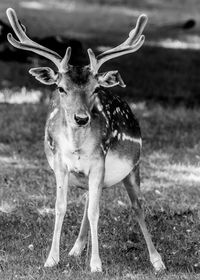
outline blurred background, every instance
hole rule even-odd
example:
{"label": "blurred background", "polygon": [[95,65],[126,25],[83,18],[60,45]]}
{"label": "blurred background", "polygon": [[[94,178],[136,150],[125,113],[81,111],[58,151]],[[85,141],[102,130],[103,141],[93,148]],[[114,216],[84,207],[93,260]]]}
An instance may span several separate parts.
{"label": "blurred background", "polygon": [[175,105],[183,103],[187,106],[193,106],[199,104],[199,72],[200,27],[199,18],[200,2],[196,0],[172,0],[168,1],[160,0],[129,0],[124,1],[116,0],[75,0],[71,1],[63,0],[54,1],[48,0],[35,1],[1,0],[0,7],[0,35],[0,64],[1,70],[0,85],[1,89],[17,87],[38,88],[42,86],[33,80],[27,73],[29,66],[42,64],[47,65],[49,61],[41,61],[41,58],[29,52],[16,50],[9,45],[6,38],[9,29],[9,25],[5,13],[6,8],[10,6],[16,9],[20,19],[27,28],[27,33],[36,40],[63,55],[67,46],[71,45],[73,49],[71,64],[83,64],[88,63],[87,48],[91,47],[96,54],[116,45],[125,40],[129,32],[135,25],[137,17],[142,13],[147,14],[149,19],[145,32],[146,40],[144,46],[135,54],[119,58],[106,64],[105,69],[118,69],[127,84],[127,89],[123,91],[117,87],[116,92],[131,99],[150,101],[155,100],[165,104]]}
{"label": "blurred background", "polygon": [[[147,223],[156,246],[162,255],[169,272],[161,279],[199,279],[200,261],[200,127],[200,0],[194,0],[51,0],[25,1],[15,0],[0,0],[0,279],[65,279],[66,273],[70,279],[90,279],[87,272],[88,260],[86,253],[77,261],[69,259],[67,255],[77,235],[83,211],[83,192],[75,188],[70,188],[68,209],[61,239],[61,265],[54,270],[48,271],[42,267],[48,253],[53,231],[55,192],[55,180],[46,160],[43,147],[44,129],[49,100],[54,87],[43,86],[28,74],[30,67],[45,66],[52,66],[50,62],[30,52],[15,50],[7,41],[7,34],[11,30],[5,12],[8,7],[14,8],[20,20],[26,27],[28,35],[34,40],[63,55],[68,45],[72,46],[71,64],[78,65],[88,64],[87,48],[91,47],[96,54],[118,45],[125,40],[140,14],[145,13],[149,19],[144,32],[146,39],[141,49],[135,53],[111,60],[103,65],[101,71],[118,70],[127,86],[125,89],[118,87],[112,89],[113,94],[118,94],[127,101],[139,120],[143,137],[143,149],[141,161],[141,185]],[[132,220],[127,196],[123,187],[107,189],[102,196],[100,230],[101,254],[106,273],[101,279],[154,279],[143,238],[137,224]]]}

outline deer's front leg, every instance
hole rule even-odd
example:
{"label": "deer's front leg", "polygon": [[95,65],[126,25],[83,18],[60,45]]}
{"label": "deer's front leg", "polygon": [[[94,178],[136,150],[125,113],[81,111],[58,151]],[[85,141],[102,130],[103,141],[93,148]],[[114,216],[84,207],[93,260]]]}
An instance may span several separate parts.
{"label": "deer's front leg", "polygon": [[89,187],[88,216],[91,232],[91,239],[92,247],[90,264],[91,272],[100,272],[102,271],[102,267],[101,260],[99,256],[98,235],[98,230],[99,208],[99,202],[103,184],[104,178],[104,172],[105,167],[104,165],[104,161],[103,159],[101,160],[93,163],[92,169],[90,170],[89,181]]}
{"label": "deer's front leg", "polygon": [[51,248],[49,255],[46,261],[44,266],[47,267],[51,267],[59,263],[59,254],[60,238],[62,226],[67,206],[67,199],[68,177],[68,172],[66,168],[65,169],[58,157],[57,158],[54,163],[54,171],[56,179],[57,190],[55,208],[55,221],[53,237]]}

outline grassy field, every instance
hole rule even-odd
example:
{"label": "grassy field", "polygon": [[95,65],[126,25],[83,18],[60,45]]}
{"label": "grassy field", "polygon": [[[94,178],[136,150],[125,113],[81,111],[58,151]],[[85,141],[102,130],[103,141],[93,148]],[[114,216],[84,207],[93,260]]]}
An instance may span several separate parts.
{"label": "grassy field", "polygon": [[[5,9],[9,6],[15,7],[23,21],[28,26],[29,34],[40,36],[60,34],[81,40],[85,49],[92,47],[97,53],[100,46],[110,46],[120,43],[135,23],[136,17],[143,12],[148,14],[149,20],[146,32],[146,45],[136,54],[109,62],[103,70],[118,69],[127,85],[126,89],[115,88],[114,92],[125,98],[129,103],[140,121],[143,137],[143,149],[141,165],[142,189],[147,224],[157,248],[163,257],[167,270],[163,275],[155,276],[149,261],[146,246],[141,233],[131,214],[129,200],[122,185],[103,192],[101,203],[101,214],[99,226],[100,252],[104,269],[103,274],[91,275],[89,271],[89,258],[87,247],[81,258],[74,259],[67,256],[77,236],[83,211],[83,191],[71,187],[69,198],[68,209],[63,228],[61,239],[61,262],[55,269],[45,269],[43,265],[49,251],[53,232],[55,193],[55,179],[47,164],[43,148],[44,127],[48,101],[44,103],[44,98],[50,96],[50,89],[43,88],[28,75],[27,70],[34,65],[0,61],[0,98],[13,103],[0,103],[0,276],[1,280],[21,279],[25,280],[84,279],[149,280],[153,279],[174,280],[194,280],[200,278],[200,131],[199,127],[200,119],[199,101],[200,83],[200,56],[198,50],[167,49],[149,46],[148,42],[165,38],[185,38],[185,34],[176,25],[191,16],[197,19],[196,29],[187,32],[188,36],[198,36],[200,13],[199,1],[133,1],[109,1],[97,0],[73,1],[30,1],[2,0],[0,4],[0,16],[5,20]],[[27,99],[25,94],[29,96],[28,101],[42,97],[42,103],[16,104],[23,98]],[[40,60],[33,62],[46,65],[45,61]],[[83,58],[87,64],[87,55]]]}

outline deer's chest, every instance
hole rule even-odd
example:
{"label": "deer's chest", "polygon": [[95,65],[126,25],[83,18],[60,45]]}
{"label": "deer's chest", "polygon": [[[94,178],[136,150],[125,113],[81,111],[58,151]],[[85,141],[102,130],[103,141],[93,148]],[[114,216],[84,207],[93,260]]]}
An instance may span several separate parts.
{"label": "deer's chest", "polygon": [[73,142],[62,134],[60,134],[58,138],[58,143],[59,151],[62,163],[67,166],[69,172],[73,172],[80,173],[84,174],[87,177],[90,169],[91,160],[92,140],[88,139],[88,140],[87,144],[84,144],[80,147],[76,147]]}
{"label": "deer's chest", "polygon": [[[68,171],[71,173],[70,177],[75,179],[75,182],[72,178],[71,184],[79,186],[86,187],[89,174],[98,159],[98,152],[101,148],[101,145],[99,143],[99,150],[98,147],[98,143],[94,140],[96,138],[88,137],[81,147],[77,148],[74,145],[73,141],[71,142],[69,138],[64,135],[64,133],[60,133],[56,138],[57,146],[59,150],[56,152],[59,152],[61,159],[63,165],[67,167]],[[118,183],[121,181],[130,173],[134,166],[134,160],[130,157],[126,157],[124,153],[120,153],[116,147],[115,149],[108,149],[105,159],[105,167],[104,186],[108,187]]]}
{"label": "deer's chest", "polygon": [[75,153],[77,152],[71,153],[70,152],[68,153],[63,154],[63,160],[67,166],[69,171],[70,172],[74,172],[79,174],[83,174],[86,176],[88,176],[90,168],[90,160],[88,155],[83,154],[79,154],[79,152]]}
{"label": "deer's chest", "polygon": [[[124,159],[120,158],[118,154],[109,151],[105,159],[105,168],[104,187],[109,187],[116,184],[120,182],[130,173],[133,168],[133,165],[131,161],[124,158]],[[90,162],[88,162],[87,158],[81,159],[83,158],[77,159],[73,157],[70,161],[70,166],[69,166],[71,173],[70,180],[71,178],[70,184],[73,185],[79,186],[83,188],[87,188],[88,186],[88,176],[90,168],[92,168],[91,164],[91,160]]]}
{"label": "deer's chest", "polygon": [[[92,140],[88,139],[87,143],[82,150],[71,150],[69,142],[63,137],[60,141],[60,145],[62,160],[64,164],[66,164],[69,171],[71,173],[77,178],[79,178],[82,182],[84,176],[86,181],[90,171],[95,163],[97,159],[97,150],[95,154],[92,148],[93,144]],[[120,182],[122,180],[129,174],[133,167],[133,163],[132,160],[120,156],[117,151],[108,150],[105,160],[105,168],[104,187],[108,187]]]}

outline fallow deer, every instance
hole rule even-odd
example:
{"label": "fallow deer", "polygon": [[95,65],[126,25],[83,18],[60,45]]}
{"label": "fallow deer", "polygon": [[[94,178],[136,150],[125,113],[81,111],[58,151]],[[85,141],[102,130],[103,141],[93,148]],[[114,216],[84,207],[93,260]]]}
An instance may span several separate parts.
{"label": "fallow deer", "polygon": [[55,206],[55,222],[52,245],[49,255],[45,263],[45,267],[51,267],[59,263],[59,245],[62,225],[67,206],[67,192],[71,173],[77,174],[77,178],[85,176],[88,183],[88,195],[86,201],[84,213],[79,234],[73,247],[68,255],[79,256],[84,249],[87,239],[88,229],[90,225],[92,248],[90,266],[92,272],[102,271],[102,266],[99,254],[98,235],[99,203],[102,189],[123,181],[131,201],[133,210],[147,244],[151,262],[156,271],[164,270],[165,266],[159,254],[153,244],[145,223],[144,214],[138,198],[140,191],[139,161],[142,142],[139,124],[128,105],[117,96],[110,95],[105,88],[112,87],[118,85],[126,87],[118,71],[112,71],[105,73],[98,73],[101,65],[110,59],[137,51],[142,45],[145,39],[142,33],[148,19],[144,14],[139,17],[136,26],[130,33],[128,39],[118,46],[95,56],[92,50],[88,49],[90,64],[83,67],[73,66],[69,64],[71,48],[67,48],[65,56],[61,58],[59,54],[31,40],[19,24],[15,11],[9,7],[7,14],[10,23],[19,40],[14,39],[12,34],[8,34],[8,40],[14,47],[34,52],[50,60],[57,66],[57,72],[48,67],[31,68],[28,72],[42,83],[49,85],[56,84],[58,89],[53,95],[45,127],[45,150],[48,161],[55,174],[57,189],[57,194]]}

